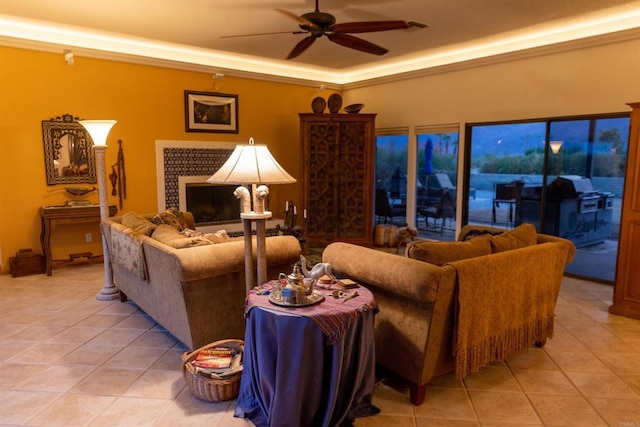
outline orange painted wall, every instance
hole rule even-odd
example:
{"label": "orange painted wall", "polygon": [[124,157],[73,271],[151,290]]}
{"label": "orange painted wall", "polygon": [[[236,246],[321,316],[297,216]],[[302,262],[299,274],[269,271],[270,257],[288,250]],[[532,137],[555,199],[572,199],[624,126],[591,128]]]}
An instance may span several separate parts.
{"label": "orange painted wall", "polygon": [[[157,210],[155,156],[155,140],[188,140],[246,142],[251,136],[259,143],[266,143],[275,157],[299,182],[291,185],[273,186],[271,190],[271,206],[283,206],[285,200],[293,200],[298,205],[301,201],[301,157],[298,112],[310,112],[312,99],[318,95],[314,87],[270,82],[227,76],[219,82],[219,91],[239,95],[239,134],[205,133],[186,133],[184,121],[184,90],[204,91],[212,87],[211,73],[201,73],[87,58],[76,55],[74,66],[67,65],[62,55],[21,49],[0,47],[0,261],[3,274],[9,273],[9,258],[22,248],[30,248],[41,254],[39,208],[43,205],[59,205],[69,200],[63,186],[47,186],[45,173],[41,121],[67,113],[86,119],[114,119],[118,121],[108,137],[107,166],[116,163],[118,140],[122,140],[126,163],[127,195],[122,211],[153,212]],[[64,258],[70,253],[89,251],[101,254],[100,236],[97,225],[60,226],[53,236],[54,258]],[[85,243],[85,233],[93,233],[93,243]],[[98,203],[98,195],[96,191],[89,196],[94,203]],[[117,197],[109,195],[110,203],[117,204]]]}

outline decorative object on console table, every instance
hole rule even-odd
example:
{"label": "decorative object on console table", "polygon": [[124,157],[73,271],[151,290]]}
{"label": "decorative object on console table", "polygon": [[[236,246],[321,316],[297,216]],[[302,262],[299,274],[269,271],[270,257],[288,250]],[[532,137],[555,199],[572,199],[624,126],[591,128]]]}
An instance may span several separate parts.
{"label": "decorative object on console table", "polygon": [[[71,187],[65,189],[67,193],[73,196],[83,196],[93,191],[97,190],[96,186],[89,189],[78,187]],[[73,199],[75,200],[70,200],[65,203],[66,206],[88,206],[92,204],[90,200],[84,199]]]}
{"label": "decorative object on console table", "polygon": [[637,261],[637,255],[640,250],[640,182],[639,178],[640,164],[640,102],[628,104],[632,109],[626,170],[625,174],[624,195],[622,209],[617,265],[613,298],[613,303],[609,308],[609,312],[633,318],[640,319],[640,274],[640,265]]}
{"label": "decorative object on console table", "polygon": [[239,133],[238,120],[238,95],[218,93],[206,92],[185,91],[185,123],[187,132],[206,132],[229,133]]}
{"label": "decorative object on console table", "polygon": [[[107,148],[107,137],[112,127],[116,124],[116,120],[83,120],[78,122],[87,129],[93,141],[93,148],[95,152],[97,169],[98,187],[100,206],[100,216],[101,220],[105,219],[109,217],[109,210],[107,189],[105,152]],[[97,300],[108,301],[119,298],[119,293],[113,282],[109,256],[108,247],[104,236],[102,236],[103,257],[105,276],[105,285],[101,291],[96,295]]]}
{"label": "decorative object on console table", "polygon": [[[256,286],[255,278],[253,274],[252,241],[251,234],[252,222],[256,221],[257,259],[257,273],[258,283],[265,283],[267,279],[266,248],[266,236],[265,221],[272,217],[272,213],[265,210],[265,200],[268,195],[268,187],[264,184],[278,184],[293,183],[297,180],[291,176],[278,163],[264,144],[255,144],[251,137],[248,145],[237,145],[228,159],[206,182],[220,184],[236,184],[240,185],[233,194],[240,199],[242,211],[240,215],[243,220],[245,248],[245,277],[247,292]],[[244,185],[251,185],[251,195]],[[251,210],[251,200],[254,204]]]}
{"label": "decorative object on console table", "polygon": [[69,187],[63,188],[57,187],[48,191],[51,193],[60,192],[64,191],[67,196],[71,197],[71,200],[67,200],[65,203],[65,206],[88,206],[92,204],[91,200],[82,198],[84,196],[98,189],[94,186],[90,188],[84,187]]}
{"label": "decorative object on console table", "polygon": [[306,232],[305,236],[309,243],[325,243],[336,240],[365,245],[370,245],[373,232],[373,191],[374,177],[373,170],[375,150],[374,132],[376,114],[316,114],[300,113],[300,118],[303,159],[304,180],[303,185],[303,205],[307,210]]}

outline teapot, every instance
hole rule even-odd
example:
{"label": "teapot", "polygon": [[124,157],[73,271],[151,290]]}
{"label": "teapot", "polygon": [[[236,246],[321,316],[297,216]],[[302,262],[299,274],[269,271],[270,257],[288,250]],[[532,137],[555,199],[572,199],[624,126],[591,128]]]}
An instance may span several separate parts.
{"label": "teapot", "polygon": [[298,264],[295,263],[291,274],[287,275],[283,273],[279,273],[279,280],[282,282],[286,281],[286,287],[300,286],[304,286],[304,276],[301,272]]}
{"label": "teapot", "polygon": [[290,289],[294,292],[295,296],[295,304],[302,304],[306,298],[306,295],[309,295],[309,288],[304,282],[304,276],[301,272],[299,267],[297,263],[293,265],[293,269],[291,274],[287,275],[280,273],[278,278],[282,286]]}

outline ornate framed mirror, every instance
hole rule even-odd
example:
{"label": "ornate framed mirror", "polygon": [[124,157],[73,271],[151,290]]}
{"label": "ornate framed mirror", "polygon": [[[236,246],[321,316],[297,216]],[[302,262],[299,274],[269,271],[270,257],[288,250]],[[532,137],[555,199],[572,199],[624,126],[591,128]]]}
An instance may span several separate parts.
{"label": "ornate framed mirror", "polygon": [[93,148],[92,150],[93,141],[84,127],[78,123],[78,118],[69,114],[65,114],[42,122],[43,139],[44,147],[46,176],[48,185],[63,184],[96,183],[96,169]]}

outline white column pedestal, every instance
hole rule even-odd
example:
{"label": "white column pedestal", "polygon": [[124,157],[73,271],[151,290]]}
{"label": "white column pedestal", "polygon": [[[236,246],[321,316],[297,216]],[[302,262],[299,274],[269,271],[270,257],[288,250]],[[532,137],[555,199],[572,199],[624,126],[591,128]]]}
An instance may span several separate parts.
{"label": "white column pedestal", "polygon": [[[109,217],[109,209],[107,193],[108,191],[106,179],[106,164],[105,157],[106,145],[100,146],[94,145],[97,174],[99,196],[100,212],[101,220]],[[96,296],[96,300],[107,301],[115,300],[119,298],[119,292],[113,282],[112,272],[109,257],[109,252],[105,237],[101,234],[102,238],[103,256],[105,279],[105,284],[102,290]]]}

